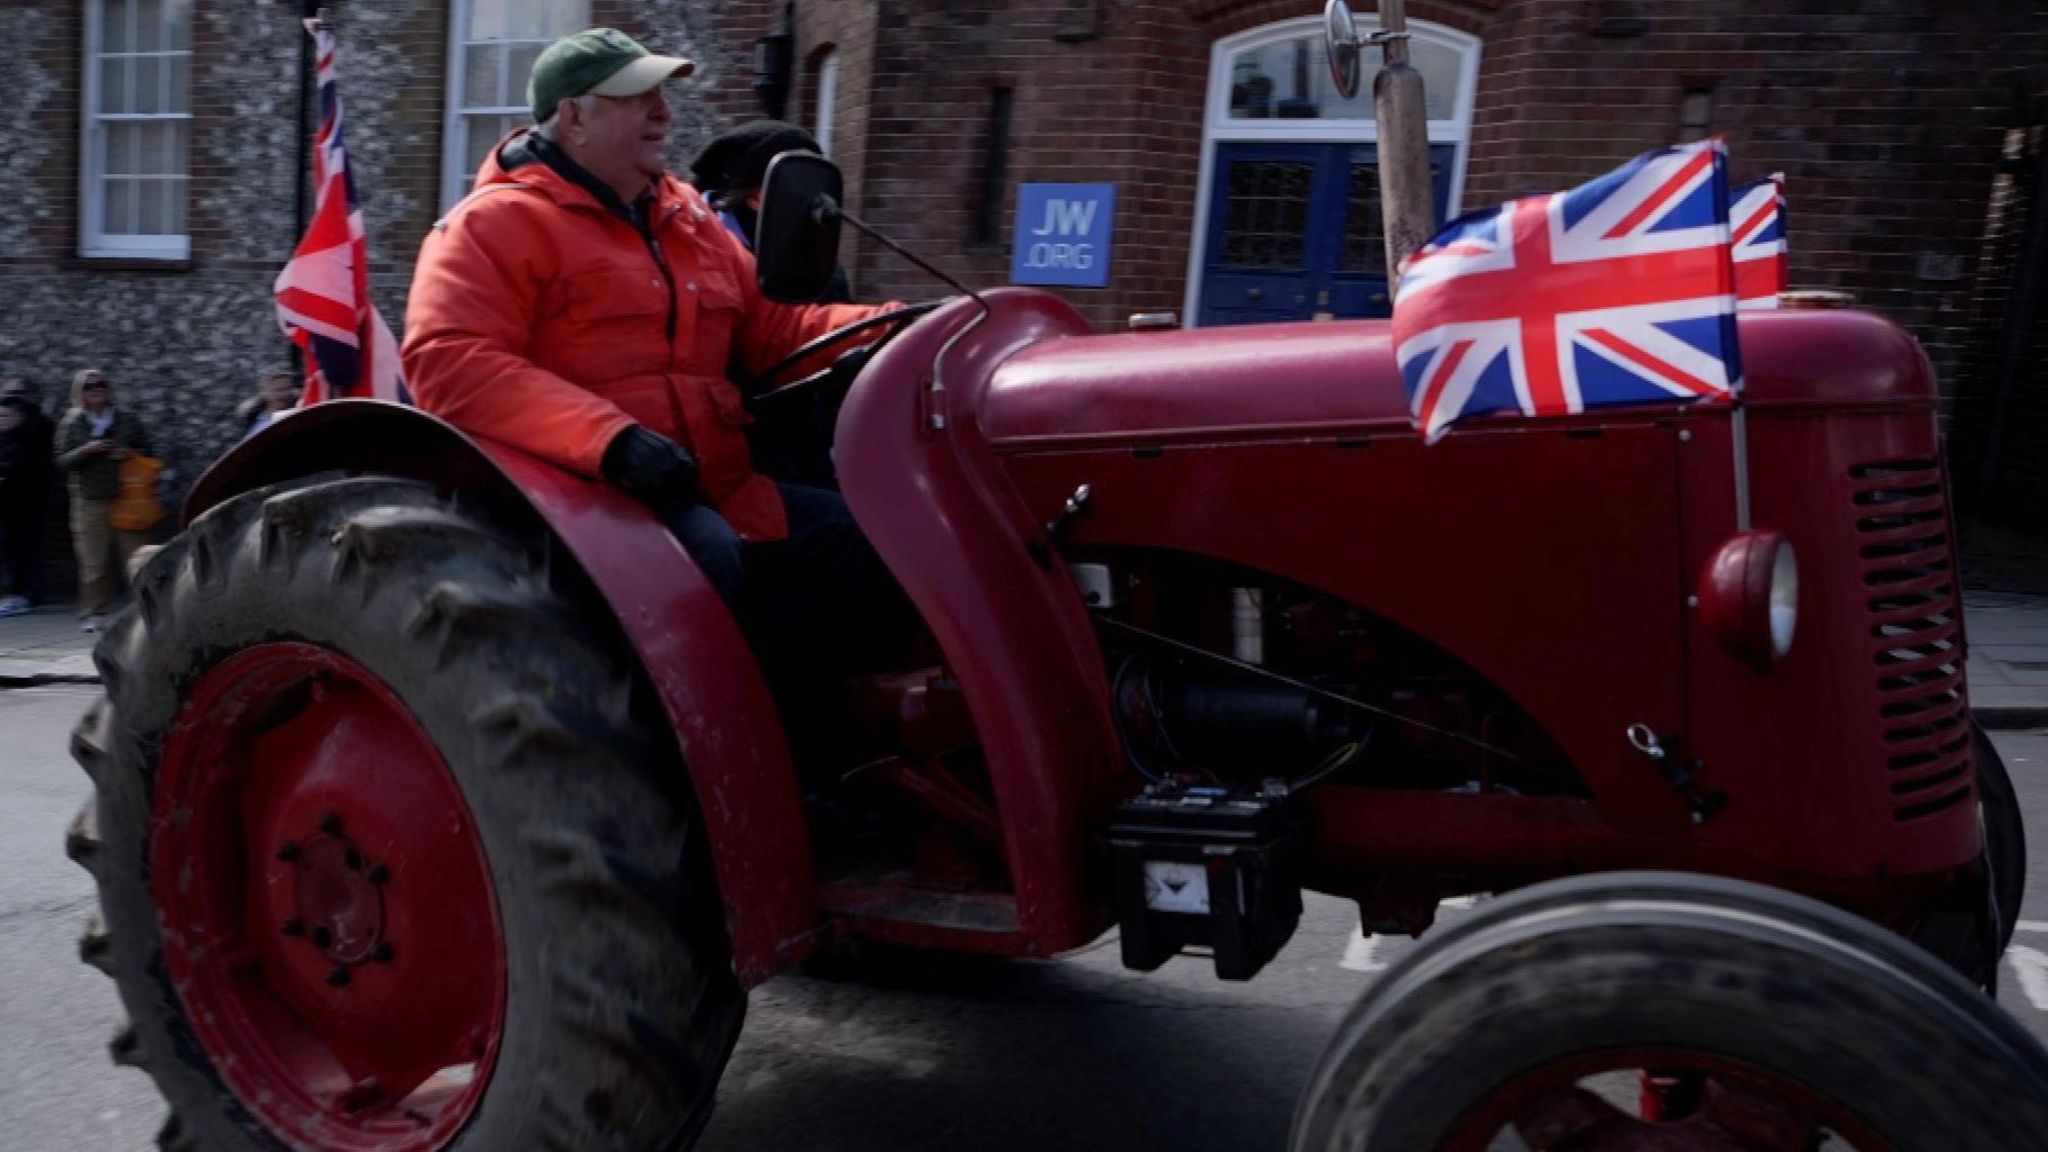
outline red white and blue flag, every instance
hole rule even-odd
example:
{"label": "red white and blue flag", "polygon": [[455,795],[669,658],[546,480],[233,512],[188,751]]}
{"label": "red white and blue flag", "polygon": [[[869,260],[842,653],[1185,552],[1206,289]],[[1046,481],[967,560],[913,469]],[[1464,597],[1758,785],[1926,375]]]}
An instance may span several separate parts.
{"label": "red white and blue flag", "polygon": [[1784,175],[1775,174],[1765,179],[1735,189],[1732,195],[1731,218],[1736,288],[1740,308],[1747,309],[1774,308],[1779,305],[1779,296],[1788,283],[1788,254],[1785,226]]}
{"label": "red white and blue flag", "polygon": [[366,397],[411,402],[401,375],[396,339],[369,297],[366,235],[357,192],[344,147],[344,123],[334,68],[336,38],[316,19],[304,23],[316,46],[320,118],[313,149],[315,209],[308,229],[274,287],[280,326],[305,355],[307,381],[301,402],[309,404],[340,397]]}
{"label": "red white and blue flag", "polygon": [[1599,179],[1563,193],[1529,198],[1457,219],[1403,263],[1392,322],[1396,354],[1407,386],[1413,419],[1431,443],[1466,416],[1517,411],[1529,416],[1564,416],[1603,406],[1675,403],[1726,398],[1740,386],[1724,144],[1711,140],[1652,152]]}

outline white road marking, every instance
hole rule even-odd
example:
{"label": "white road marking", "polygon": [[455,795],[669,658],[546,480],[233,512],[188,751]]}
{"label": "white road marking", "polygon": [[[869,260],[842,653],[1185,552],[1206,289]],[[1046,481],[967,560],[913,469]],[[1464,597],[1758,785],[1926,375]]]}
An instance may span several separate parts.
{"label": "white road marking", "polygon": [[1468,910],[1476,906],[1477,900],[1472,896],[1461,896],[1442,900],[1439,906],[1453,909]]}
{"label": "white road marking", "polygon": [[2008,948],[2006,958],[2011,963],[2021,989],[2037,1011],[2048,1011],[2048,955],[2027,946],[2013,945]]}
{"label": "white road marking", "polygon": [[1349,942],[1340,963],[1341,967],[1350,970],[1364,972],[1373,972],[1385,969],[1388,965],[1377,957],[1378,938],[1365,936],[1361,929],[1354,929],[1354,933]]}
{"label": "white road marking", "polygon": [[2033,932],[2048,932],[2048,921],[2040,921],[2020,920],[2015,922],[2015,930]]}

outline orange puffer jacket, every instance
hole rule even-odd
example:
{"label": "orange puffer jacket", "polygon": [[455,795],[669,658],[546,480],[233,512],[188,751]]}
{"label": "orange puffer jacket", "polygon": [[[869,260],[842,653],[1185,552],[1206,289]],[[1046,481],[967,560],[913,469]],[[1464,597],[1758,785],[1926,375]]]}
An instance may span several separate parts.
{"label": "orange puffer jacket", "polygon": [[724,228],[696,190],[666,175],[653,185],[651,240],[585,188],[516,146],[517,134],[495,148],[470,195],[437,224],[422,246],[409,298],[402,355],[408,386],[420,406],[477,435],[520,448],[572,471],[596,477],[606,447],[619,432],[636,422],[689,448],[699,461],[703,495],[745,540],[777,540],[787,534],[786,515],[773,482],[753,471],[743,426],[750,421],[727,369],[758,373],[817,336],[891,306],[782,306],[760,296],[752,255]]}

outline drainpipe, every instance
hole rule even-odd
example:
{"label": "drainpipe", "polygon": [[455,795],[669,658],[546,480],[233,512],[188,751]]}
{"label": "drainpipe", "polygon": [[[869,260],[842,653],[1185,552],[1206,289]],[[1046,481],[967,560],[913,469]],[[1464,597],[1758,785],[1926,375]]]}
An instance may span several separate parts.
{"label": "drainpipe", "polygon": [[2032,129],[2034,156],[2032,183],[2027,199],[2027,233],[2018,267],[2018,279],[2009,298],[1988,445],[1978,474],[1980,501],[1996,500],[1997,473],[2012,394],[2028,359],[2027,352],[2041,300],[2044,263],[2048,263],[2048,128]]}
{"label": "drainpipe", "polygon": [[[294,228],[288,251],[295,248],[305,235],[309,221],[311,141],[313,126],[308,122],[314,113],[313,96],[316,64],[312,39],[295,20],[299,46],[298,94],[294,170]],[[285,0],[287,6],[297,10],[300,19],[323,18],[325,14],[319,0]],[[294,373],[304,377],[303,357],[298,345],[286,337],[287,348]]]}

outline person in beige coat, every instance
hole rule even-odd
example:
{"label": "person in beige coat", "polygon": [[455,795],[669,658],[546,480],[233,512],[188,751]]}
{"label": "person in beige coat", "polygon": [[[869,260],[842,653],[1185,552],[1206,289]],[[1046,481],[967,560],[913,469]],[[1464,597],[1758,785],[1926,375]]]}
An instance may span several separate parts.
{"label": "person in beige coat", "polygon": [[117,530],[111,520],[113,506],[120,489],[120,462],[151,450],[147,430],[138,416],[115,407],[112,385],[101,370],[87,368],[77,373],[72,384],[72,406],[58,425],[55,448],[58,466],[67,474],[70,499],[71,532],[79,567],[80,607],[83,631],[96,632],[103,626],[105,613],[119,581],[113,553],[123,568],[147,539],[142,533]]}

